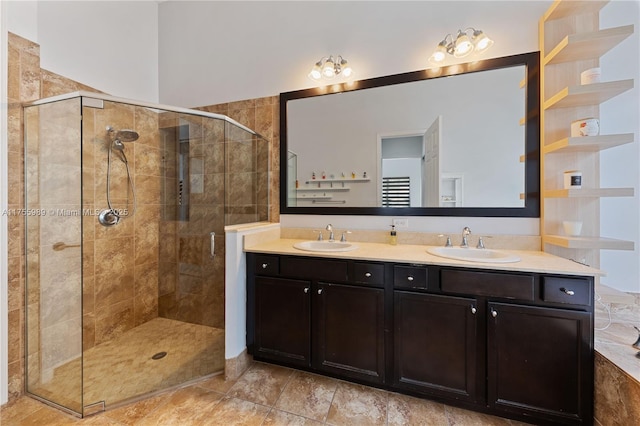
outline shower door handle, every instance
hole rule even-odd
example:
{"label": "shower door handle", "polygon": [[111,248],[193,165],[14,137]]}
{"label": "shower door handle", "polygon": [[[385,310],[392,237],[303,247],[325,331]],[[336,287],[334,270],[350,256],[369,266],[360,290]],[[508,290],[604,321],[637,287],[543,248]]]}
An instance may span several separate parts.
{"label": "shower door handle", "polygon": [[210,257],[213,258],[214,258],[215,254],[215,232],[210,232]]}

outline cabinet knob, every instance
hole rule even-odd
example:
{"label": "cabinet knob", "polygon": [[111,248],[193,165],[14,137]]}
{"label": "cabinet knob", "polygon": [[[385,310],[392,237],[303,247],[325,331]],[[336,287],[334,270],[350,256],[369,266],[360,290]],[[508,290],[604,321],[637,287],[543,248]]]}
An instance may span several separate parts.
{"label": "cabinet knob", "polygon": [[566,289],[565,288],[561,288],[561,292],[562,291],[566,294],[570,296],[572,296],[576,293],[572,290]]}
{"label": "cabinet knob", "polygon": [[472,306],[471,307],[471,312],[472,314],[476,314],[477,312],[477,311],[476,307]]}
{"label": "cabinet knob", "polygon": [[322,294],[323,290],[321,287],[319,290],[318,288],[317,294],[320,295]]}
{"label": "cabinet knob", "polygon": [[265,269],[269,266],[268,265],[267,263],[263,263],[262,266],[263,269]]}
{"label": "cabinet knob", "polygon": [[407,279],[409,281],[413,281],[414,279],[414,277],[412,276],[408,276]]}
{"label": "cabinet knob", "polygon": [[304,288],[304,293],[307,294],[305,293],[309,293],[309,288],[307,287]]}
{"label": "cabinet knob", "polygon": [[366,274],[365,272],[365,277],[369,278],[370,276],[371,278],[372,274],[368,272]]}
{"label": "cabinet knob", "polygon": [[497,310],[496,312],[494,309],[491,309],[491,314],[493,318],[494,316],[494,318],[498,316]]}

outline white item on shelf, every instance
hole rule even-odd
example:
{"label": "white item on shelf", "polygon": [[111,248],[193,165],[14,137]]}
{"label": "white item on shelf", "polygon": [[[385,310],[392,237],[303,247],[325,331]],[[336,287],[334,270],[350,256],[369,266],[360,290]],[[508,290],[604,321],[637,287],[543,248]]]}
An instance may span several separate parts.
{"label": "white item on shelf", "polygon": [[591,68],[584,71],[580,74],[581,85],[585,85],[589,84],[598,83],[601,81],[601,70],[598,66],[594,68]]}
{"label": "white item on shelf", "polygon": [[578,170],[570,170],[564,172],[564,189],[581,189],[582,185],[582,172]]}
{"label": "white item on shelf", "polygon": [[583,222],[579,221],[563,221],[562,223],[564,231],[568,236],[579,236],[581,233]]}
{"label": "white item on shelf", "polygon": [[595,118],[586,118],[582,119],[576,120],[571,123],[571,137],[594,136],[599,135],[599,120]]}

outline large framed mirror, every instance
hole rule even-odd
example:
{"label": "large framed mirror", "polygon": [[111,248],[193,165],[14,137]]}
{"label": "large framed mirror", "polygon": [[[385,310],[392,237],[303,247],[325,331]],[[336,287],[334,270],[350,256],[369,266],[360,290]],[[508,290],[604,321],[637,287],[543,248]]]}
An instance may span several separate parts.
{"label": "large framed mirror", "polygon": [[531,52],[517,55],[284,93],[280,94],[281,173],[280,210],[282,214],[314,214],[512,217],[540,217],[539,180],[539,52]]}

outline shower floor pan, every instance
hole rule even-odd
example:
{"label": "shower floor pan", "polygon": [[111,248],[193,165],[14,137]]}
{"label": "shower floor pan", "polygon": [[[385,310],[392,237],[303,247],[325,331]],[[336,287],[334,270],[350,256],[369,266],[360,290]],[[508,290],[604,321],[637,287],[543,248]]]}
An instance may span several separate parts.
{"label": "shower floor pan", "polygon": [[[84,406],[95,404],[103,400],[107,409],[124,401],[178,385],[185,382],[224,370],[224,330],[220,329],[163,318],[156,318],[126,332],[117,338],[94,347],[84,352]],[[80,367],[80,358],[55,369],[54,388],[48,389],[46,385],[38,387],[33,393],[43,398],[58,402],[65,406],[75,406],[78,402],[64,401],[64,395],[77,395],[77,372]],[[163,357],[153,356],[162,352],[167,352]],[[64,380],[67,376],[74,380]]]}

